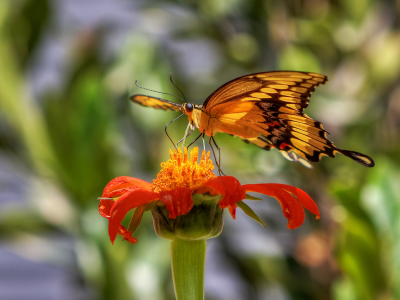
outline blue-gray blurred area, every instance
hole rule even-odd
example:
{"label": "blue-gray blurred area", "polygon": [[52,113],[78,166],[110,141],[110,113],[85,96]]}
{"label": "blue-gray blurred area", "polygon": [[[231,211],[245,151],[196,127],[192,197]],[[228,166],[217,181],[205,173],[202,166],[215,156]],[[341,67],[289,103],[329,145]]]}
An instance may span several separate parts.
{"label": "blue-gray blurred area", "polygon": [[[277,201],[268,197],[249,203],[267,225],[266,230],[239,210],[235,221],[226,213],[224,232],[219,237],[208,241],[205,287],[208,300],[298,300],[302,299],[385,300],[400,299],[400,117],[400,2],[392,0],[301,0],[297,1],[249,0],[84,0],[2,0],[0,4],[0,299],[11,300],[62,299],[165,300],[174,299],[168,243],[155,235],[150,214],[146,214],[136,234],[139,242],[133,245],[118,239],[112,247],[107,234],[107,221],[98,214],[98,197],[107,183],[114,177],[125,175],[152,181],[172,146],[163,129],[178,114],[136,106],[129,101],[129,95],[137,93],[161,96],[135,87],[135,78],[142,86],[155,90],[180,95],[169,79],[170,73],[189,101],[200,104],[218,87],[231,79],[250,73],[273,70],[294,70],[316,72],[328,75],[329,81],[314,92],[306,114],[323,123],[337,147],[365,153],[375,159],[376,167],[368,169],[343,156],[324,158],[311,169],[287,160],[276,151],[266,152],[229,135],[219,134],[215,138],[220,148],[224,173],[237,177],[243,183],[285,183],[295,185],[310,194],[321,209],[321,219],[316,221],[308,211],[303,226],[294,230],[286,229],[286,220]],[[188,122],[182,118],[168,127],[171,138],[177,142],[183,135]],[[165,95],[168,100],[181,101]]]}

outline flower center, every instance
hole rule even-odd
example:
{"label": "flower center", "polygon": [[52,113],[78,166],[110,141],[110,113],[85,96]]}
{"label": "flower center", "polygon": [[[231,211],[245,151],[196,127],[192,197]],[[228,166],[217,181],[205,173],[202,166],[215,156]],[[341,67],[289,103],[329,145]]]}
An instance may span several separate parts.
{"label": "flower center", "polygon": [[205,182],[216,177],[216,175],[212,172],[214,166],[210,158],[210,151],[206,155],[204,150],[202,153],[199,164],[197,163],[199,150],[197,146],[191,150],[189,158],[187,149],[185,146],[183,155],[180,148],[179,148],[173,152],[170,149],[169,152],[171,159],[166,162],[161,164],[162,169],[158,174],[156,179],[153,180],[153,184],[149,187],[152,192],[169,191],[179,187],[183,187],[194,188],[200,186]]}

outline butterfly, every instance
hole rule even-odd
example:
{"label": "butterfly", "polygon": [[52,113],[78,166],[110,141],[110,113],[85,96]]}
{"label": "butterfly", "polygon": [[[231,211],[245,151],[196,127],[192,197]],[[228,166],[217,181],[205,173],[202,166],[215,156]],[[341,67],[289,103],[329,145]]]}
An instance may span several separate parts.
{"label": "butterfly", "polygon": [[315,73],[294,71],[271,71],[241,76],[226,83],[211,94],[205,101],[203,105],[196,105],[189,103],[179,104],[162,99],[143,95],[134,95],[129,98],[133,102],[145,106],[165,110],[180,111],[188,117],[192,132],[196,127],[201,133],[195,141],[201,136],[210,135],[209,145],[212,140],[219,151],[219,148],[215,142],[214,137],[216,133],[223,132],[240,138],[247,143],[251,143],[265,150],[277,149],[283,156],[292,161],[298,161],[309,168],[313,166],[308,162],[318,162],[322,156],[334,157],[336,153],[340,153],[367,167],[374,167],[374,161],[366,155],[356,152],[337,148],[327,137],[327,132],[321,123],[312,119],[302,112],[308,105],[311,94],[317,86],[327,82],[327,76]]}

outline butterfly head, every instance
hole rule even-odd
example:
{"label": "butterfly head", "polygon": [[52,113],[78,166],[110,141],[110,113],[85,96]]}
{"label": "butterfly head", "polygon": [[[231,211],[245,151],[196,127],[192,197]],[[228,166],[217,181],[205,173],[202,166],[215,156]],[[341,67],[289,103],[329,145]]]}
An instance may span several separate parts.
{"label": "butterfly head", "polygon": [[184,111],[185,114],[189,114],[193,112],[194,106],[193,104],[189,103],[185,103],[183,107]]}
{"label": "butterfly head", "polygon": [[192,127],[195,126],[193,127],[199,128],[200,122],[200,118],[201,110],[197,109],[195,109],[195,107],[193,104],[189,103],[184,103],[182,106],[182,112],[187,115],[190,123]]}

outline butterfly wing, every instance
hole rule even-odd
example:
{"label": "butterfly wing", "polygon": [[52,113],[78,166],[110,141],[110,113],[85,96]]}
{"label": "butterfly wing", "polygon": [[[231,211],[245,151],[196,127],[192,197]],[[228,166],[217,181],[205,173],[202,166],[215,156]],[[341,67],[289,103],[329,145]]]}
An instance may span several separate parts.
{"label": "butterfly wing", "polygon": [[327,139],[326,132],[321,123],[310,118],[302,112],[308,105],[310,96],[317,85],[327,82],[327,76],[314,73],[283,71],[278,71],[247,75],[229,82],[218,89],[208,97],[203,106],[202,129],[212,136],[217,132],[226,132],[240,137],[266,150],[276,148],[287,158],[307,163],[307,161],[318,162],[324,155],[332,157],[339,152],[353,159],[362,165],[370,167],[374,165],[373,160],[367,156],[356,152],[338,149],[332,142]]}
{"label": "butterfly wing", "polygon": [[323,75],[315,73],[298,72],[292,71],[275,71],[252,74],[237,78],[223,85],[207,98],[203,106],[206,111],[210,112],[218,106],[228,102],[237,101],[263,101],[283,103],[302,112],[308,105],[311,94],[319,84],[323,84],[327,81],[327,77]]}
{"label": "butterfly wing", "polygon": [[[251,138],[245,139],[247,138],[240,138],[246,143],[251,143],[263,149],[268,151],[275,148],[268,139],[262,136],[260,136],[256,138]],[[306,160],[301,157],[299,157],[295,151],[291,150],[286,151],[284,150],[279,150],[282,155],[287,159],[291,161],[297,161],[304,165],[305,167],[309,168],[313,168],[313,166]]]}
{"label": "butterfly wing", "polygon": [[142,95],[134,95],[130,97],[130,100],[135,103],[139,104],[143,106],[156,108],[157,109],[168,110],[177,111],[181,111],[181,109],[182,105],[166,100],[158,98]]}

